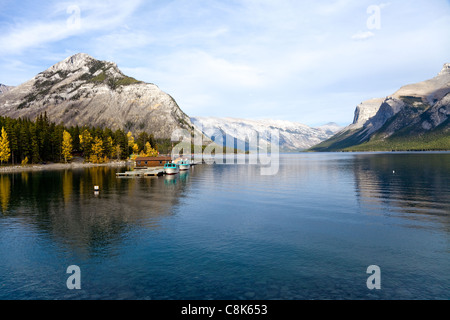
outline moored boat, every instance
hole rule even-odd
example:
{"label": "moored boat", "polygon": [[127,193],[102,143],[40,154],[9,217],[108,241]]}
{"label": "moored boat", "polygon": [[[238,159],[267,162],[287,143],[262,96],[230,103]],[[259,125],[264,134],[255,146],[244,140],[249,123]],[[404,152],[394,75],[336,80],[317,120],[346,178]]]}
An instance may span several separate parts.
{"label": "moored boat", "polygon": [[190,161],[188,159],[184,159],[179,162],[178,161],[179,168],[180,166],[180,171],[186,171],[190,169],[191,165]]}
{"label": "moored boat", "polygon": [[179,165],[174,163],[166,163],[164,166],[164,170],[167,175],[174,175],[179,173],[180,169]]}

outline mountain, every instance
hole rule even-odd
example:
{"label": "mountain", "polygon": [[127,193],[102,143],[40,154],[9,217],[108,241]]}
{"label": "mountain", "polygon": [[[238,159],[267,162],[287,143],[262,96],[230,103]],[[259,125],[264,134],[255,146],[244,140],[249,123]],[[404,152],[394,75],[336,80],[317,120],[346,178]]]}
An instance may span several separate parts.
{"label": "mountain", "polygon": [[9,91],[14,87],[8,86],[7,86],[3,84],[0,83],[0,95]]}
{"label": "mountain", "polygon": [[258,133],[258,141],[264,142],[270,140],[270,135],[269,130],[276,130],[279,132],[280,150],[286,152],[291,152],[305,150],[318,143],[329,138],[342,128],[335,124],[331,123],[319,128],[312,128],[302,124],[288,121],[274,120],[249,120],[228,118],[200,117],[190,118],[195,126],[203,132],[208,137],[218,144],[223,146],[227,143],[225,138],[227,135],[235,139],[238,149],[243,149],[244,145],[248,150],[248,139]]}
{"label": "mountain", "polygon": [[153,134],[157,138],[170,138],[172,133],[176,129],[186,129],[192,132],[193,127],[189,117],[181,110],[174,99],[155,85],[136,80],[123,74],[115,63],[97,60],[86,54],[79,53],[64,60],[54,65],[45,71],[40,73],[30,80],[0,95],[0,115],[16,118],[23,117],[33,119],[38,115],[46,112],[50,120],[58,123],[61,122],[68,126],[74,125],[108,127],[114,130],[121,129],[134,132],[145,131]]}
{"label": "mountain", "polygon": [[385,98],[377,98],[366,101],[357,106],[353,123],[329,139],[310,149],[314,151],[356,151],[409,150],[450,150],[450,125],[449,121],[450,109],[450,64],[445,64],[440,73],[435,78],[418,83],[404,86],[392,95]]}

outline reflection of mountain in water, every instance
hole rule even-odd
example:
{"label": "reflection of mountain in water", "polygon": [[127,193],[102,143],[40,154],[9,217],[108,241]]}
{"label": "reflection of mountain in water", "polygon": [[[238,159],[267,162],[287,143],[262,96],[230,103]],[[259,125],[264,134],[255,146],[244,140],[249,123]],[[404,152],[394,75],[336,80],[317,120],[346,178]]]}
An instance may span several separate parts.
{"label": "reflection of mountain in water", "polygon": [[[114,175],[122,169],[116,169],[103,167],[76,170],[37,172],[26,172],[18,174],[6,174],[0,175],[0,201],[1,211],[4,217],[20,217],[22,222],[31,225],[69,245],[90,252],[100,252],[102,248],[121,240],[131,224],[137,225],[143,228],[156,228],[160,226],[161,218],[172,215],[181,198],[188,183],[187,173],[182,177],[177,177],[168,185],[164,177],[158,178],[119,179]],[[93,190],[96,185],[100,186],[100,192],[96,195]]]}
{"label": "reflection of mountain in water", "polygon": [[[414,219],[418,217],[430,219],[437,219],[448,225],[449,221],[450,206],[448,189],[450,172],[450,154],[432,154],[406,153],[404,154],[360,154],[355,156],[352,167],[354,172],[357,195],[361,205],[370,212],[372,208],[386,207],[388,212],[398,211],[404,213],[403,218]],[[398,210],[388,210],[394,207]]]}

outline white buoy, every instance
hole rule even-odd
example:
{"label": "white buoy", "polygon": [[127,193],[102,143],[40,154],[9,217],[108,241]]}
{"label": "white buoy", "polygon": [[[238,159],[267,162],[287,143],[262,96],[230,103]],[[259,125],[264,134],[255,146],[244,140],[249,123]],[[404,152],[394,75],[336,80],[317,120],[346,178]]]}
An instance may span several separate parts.
{"label": "white buoy", "polygon": [[100,189],[100,187],[98,186],[94,186],[94,190],[97,191],[101,190]]}

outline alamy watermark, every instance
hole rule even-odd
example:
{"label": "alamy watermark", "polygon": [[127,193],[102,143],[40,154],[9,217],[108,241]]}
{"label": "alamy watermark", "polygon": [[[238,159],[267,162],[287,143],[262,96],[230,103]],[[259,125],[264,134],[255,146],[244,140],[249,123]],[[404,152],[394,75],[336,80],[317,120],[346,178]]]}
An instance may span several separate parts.
{"label": "alamy watermark", "polygon": [[66,20],[67,28],[70,30],[80,30],[81,28],[81,10],[79,6],[77,5],[70,5],[69,7],[68,5],[66,12],[69,16],[70,17]]}
{"label": "alamy watermark", "polygon": [[66,284],[66,285],[69,290],[81,290],[81,271],[80,267],[75,265],[72,265],[67,268],[66,273],[72,275],[67,279]]}
{"label": "alamy watermark", "polygon": [[367,280],[366,284],[368,289],[371,290],[375,290],[373,289],[380,290],[381,288],[381,268],[376,265],[372,265],[367,268],[367,274],[371,274]]}
{"label": "alamy watermark", "polygon": [[380,30],[381,28],[381,10],[383,7],[383,5],[372,5],[367,8],[367,14],[369,14],[370,15],[368,19],[366,24],[368,29],[371,30]]}

